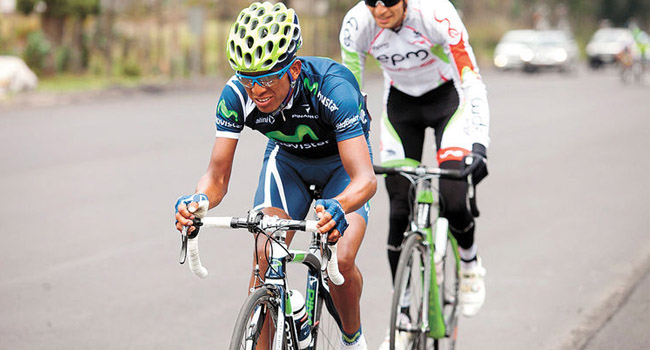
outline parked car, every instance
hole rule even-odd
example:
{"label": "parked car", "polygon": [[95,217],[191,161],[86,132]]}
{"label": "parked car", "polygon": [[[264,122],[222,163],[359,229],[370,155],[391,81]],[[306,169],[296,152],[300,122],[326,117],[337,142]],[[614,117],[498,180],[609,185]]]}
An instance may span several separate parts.
{"label": "parked car", "polygon": [[557,30],[537,30],[529,46],[530,51],[522,54],[522,59],[524,62],[524,70],[528,72],[532,72],[544,69],[555,69],[564,72],[574,72],[577,68],[579,61],[579,50],[577,45],[571,34],[565,31]]}
{"label": "parked car", "polygon": [[589,66],[594,69],[598,68],[604,65],[615,63],[617,58],[627,46],[631,45],[634,41],[632,32],[626,28],[600,28],[593,35],[586,47],[586,51],[588,58]]}
{"label": "parked car", "polygon": [[504,34],[497,45],[494,52],[493,59],[494,65],[501,70],[518,70],[524,67],[524,59],[530,54],[529,45],[534,38],[535,34],[535,30],[529,29],[510,30]]}

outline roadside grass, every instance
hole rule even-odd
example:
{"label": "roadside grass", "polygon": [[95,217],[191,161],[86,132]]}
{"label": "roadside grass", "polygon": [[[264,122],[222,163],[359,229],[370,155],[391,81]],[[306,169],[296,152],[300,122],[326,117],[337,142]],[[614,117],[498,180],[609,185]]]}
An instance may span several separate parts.
{"label": "roadside grass", "polygon": [[40,77],[37,91],[41,92],[58,93],[85,91],[97,91],[115,87],[136,87],[146,82],[151,79],[127,77],[105,77],[86,74],[81,75],[69,74],[62,74],[49,77]]}

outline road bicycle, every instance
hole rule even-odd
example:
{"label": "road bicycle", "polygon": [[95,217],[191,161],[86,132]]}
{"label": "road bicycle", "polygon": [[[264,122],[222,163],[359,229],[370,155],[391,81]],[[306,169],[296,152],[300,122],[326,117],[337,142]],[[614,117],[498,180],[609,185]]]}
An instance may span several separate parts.
{"label": "road bicycle", "polygon": [[[272,350],[305,350],[338,349],[341,337],[341,321],[329,291],[329,282],[339,285],[345,281],[338,269],[336,244],[327,243],[327,234],[319,234],[315,220],[289,220],[263,214],[259,211],[251,210],[246,217],[206,217],[194,220],[195,229],[190,235],[185,228],[181,234],[182,241],[180,263],[189,260],[190,269],[201,278],[207,277],[208,271],[201,263],[198,250],[198,229],[214,228],[231,229],[246,229],[256,236],[255,247],[260,236],[265,235],[271,242],[266,254],[268,268],[262,280],[258,260],[254,270],[255,284],[240,310],[231,339],[229,350],[257,350],[258,343],[266,341]],[[307,268],[307,285],[304,299],[298,290],[290,289],[287,273],[287,263],[303,263]],[[311,232],[311,241],[307,250],[289,249],[286,242],[287,231]],[[266,323],[269,330],[265,336],[263,329]],[[327,312],[322,308],[325,304]]]}
{"label": "road bicycle", "polygon": [[439,205],[433,193],[437,191],[432,181],[439,178],[468,181],[468,197],[472,214],[478,217],[475,192],[471,173],[481,160],[467,157],[465,170],[445,169],[424,166],[410,167],[388,167],[374,166],[375,174],[400,175],[411,181],[410,195],[416,194],[410,202],[410,223],[403,241],[395,275],[390,318],[390,350],[401,349],[453,349],[456,343],[459,311],[459,297],[460,257],[456,240],[450,232],[447,218],[438,217]]}

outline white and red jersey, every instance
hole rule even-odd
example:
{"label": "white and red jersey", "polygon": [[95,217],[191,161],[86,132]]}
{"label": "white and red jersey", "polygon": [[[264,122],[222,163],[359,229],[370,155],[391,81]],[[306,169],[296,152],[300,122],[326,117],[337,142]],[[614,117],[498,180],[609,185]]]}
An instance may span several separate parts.
{"label": "white and red jersey", "polygon": [[343,62],[354,74],[361,86],[366,54],[370,54],[379,62],[384,73],[385,83],[384,103],[391,86],[411,96],[418,97],[452,79],[461,99],[459,108],[467,111],[464,117],[469,119],[461,129],[464,134],[464,142],[455,146],[465,147],[472,142],[482,143],[487,149],[489,142],[489,114],[486,89],[482,81],[473,51],[468,41],[468,33],[453,5],[448,0],[408,0],[406,16],[399,30],[384,29],[378,26],[366,4],[362,0],[348,12],[343,22],[340,35]]}

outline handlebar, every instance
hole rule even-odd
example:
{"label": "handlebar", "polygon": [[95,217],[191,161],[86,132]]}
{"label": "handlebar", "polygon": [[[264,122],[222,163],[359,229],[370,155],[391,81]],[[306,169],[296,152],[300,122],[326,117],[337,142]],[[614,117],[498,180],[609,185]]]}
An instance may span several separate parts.
{"label": "handlebar", "polygon": [[398,175],[411,175],[420,177],[429,175],[443,179],[458,180],[466,180],[468,184],[468,195],[471,213],[475,218],[480,215],[476,202],[476,191],[472,176],[473,171],[485,160],[482,156],[473,154],[465,158],[465,165],[464,169],[444,169],[437,167],[430,167],[421,165],[416,167],[410,166],[390,167],[386,167],[375,165],[373,167],[375,174]]}
{"label": "handlebar", "polygon": [[[317,220],[298,220],[282,219],[275,216],[266,215],[257,211],[250,211],[248,217],[243,218],[235,217],[206,217],[194,220],[195,229],[191,234],[187,234],[187,227],[184,227],[181,235],[182,243],[180,260],[180,264],[184,263],[187,257],[189,261],[189,266],[192,272],[201,278],[206,278],[208,274],[207,269],[201,264],[198,247],[198,233],[200,228],[244,229],[248,229],[251,232],[255,233],[261,231],[276,230],[287,231],[294,230],[314,233],[318,233]],[[336,285],[340,285],[344,283],[345,279],[338,269],[337,250],[337,244],[328,243],[327,246],[330,250],[329,259],[327,266],[327,272],[330,280]]]}

